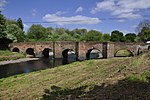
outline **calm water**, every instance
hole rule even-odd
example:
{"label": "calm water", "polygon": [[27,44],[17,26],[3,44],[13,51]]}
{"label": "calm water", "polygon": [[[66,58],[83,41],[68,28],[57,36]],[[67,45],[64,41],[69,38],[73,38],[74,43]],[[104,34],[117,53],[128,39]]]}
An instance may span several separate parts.
{"label": "calm water", "polygon": [[27,73],[35,71],[44,69],[51,68],[62,65],[68,64],[75,61],[76,60],[72,60],[58,59],[43,58],[39,58],[41,59],[34,61],[30,61],[24,62],[13,64],[4,65],[0,66],[0,78],[2,78],[14,75],[23,73]]}
{"label": "calm water", "polygon": [[[72,62],[75,62],[76,60],[75,54],[72,54],[68,56],[69,59],[68,60],[64,59],[59,59],[45,58],[41,58],[38,60],[34,61],[30,61],[24,62],[13,64],[9,64],[0,66],[0,78],[2,78],[18,74],[27,73],[31,72],[45,69],[50,68],[56,67],[62,65],[68,64]],[[90,59],[97,58],[101,58],[99,57],[103,56],[98,53],[93,52],[93,53],[90,54]]]}

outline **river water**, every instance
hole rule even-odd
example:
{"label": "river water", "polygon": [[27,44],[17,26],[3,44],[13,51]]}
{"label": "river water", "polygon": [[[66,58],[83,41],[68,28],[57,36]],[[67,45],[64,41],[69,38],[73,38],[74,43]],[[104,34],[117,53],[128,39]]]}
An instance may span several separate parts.
{"label": "river water", "polygon": [[[62,65],[68,64],[76,61],[75,56],[75,54],[70,54],[72,55],[68,56],[68,59],[61,59],[63,58],[57,59],[52,59],[51,57],[47,58],[45,58],[43,57],[38,60],[24,62],[12,64],[2,65],[0,67],[0,78],[4,78],[10,76],[24,73],[28,73],[31,72],[45,69],[50,68],[56,67]],[[96,58],[101,56],[103,56],[98,54],[100,53],[95,54],[97,53],[94,53],[89,56],[91,56],[90,59]]]}
{"label": "river water", "polygon": [[56,67],[62,65],[68,64],[72,62],[75,62],[75,60],[59,59],[44,58],[40,58],[39,60],[30,61],[18,63],[13,64],[1,65],[0,68],[0,78],[2,78],[18,74],[27,73],[39,70],[50,68]]}

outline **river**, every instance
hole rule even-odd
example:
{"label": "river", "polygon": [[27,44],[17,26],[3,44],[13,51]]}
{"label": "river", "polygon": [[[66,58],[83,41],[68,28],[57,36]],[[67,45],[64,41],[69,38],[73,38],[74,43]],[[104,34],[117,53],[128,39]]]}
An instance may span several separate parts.
{"label": "river", "polygon": [[[50,68],[56,67],[62,65],[68,64],[76,61],[75,56],[75,54],[71,54],[73,55],[68,56],[68,59],[56,58],[58,59],[52,59],[51,57],[47,58],[45,56],[45,58],[43,57],[38,60],[29,61],[25,62],[16,63],[12,64],[1,65],[0,68],[0,78],[4,78],[10,76],[16,75],[18,74],[27,73],[31,72],[45,69]],[[90,57],[91,55],[90,59],[102,57],[103,56],[98,53],[93,52],[95,53],[91,54],[93,53],[91,53]]]}

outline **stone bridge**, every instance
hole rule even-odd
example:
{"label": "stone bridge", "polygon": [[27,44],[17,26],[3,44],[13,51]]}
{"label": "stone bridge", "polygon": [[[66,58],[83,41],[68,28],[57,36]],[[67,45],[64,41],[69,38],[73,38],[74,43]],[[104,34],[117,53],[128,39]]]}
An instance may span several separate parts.
{"label": "stone bridge", "polygon": [[17,43],[13,43],[9,45],[10,50],[16,52],[21,52],[36,56],[40,54],[44,56],[49,56],[49,51],[53,52],[53,57],[56,58],[67,58],[68,56],[68,52],[70,51],[74,51],[76,56],[76,59],[89,59],[90,53],[93,49],[100,51],[102,54],[104,59],[105,58],[109,58],[114,57],[118,50],[120,50],[125,49],[129,51],[135,55],[139,54],[140,50],[142,50],[141,46],[142,47],[146,47],[143,49],[148,49],[148,46],[146,44],[142,43],[135,43],[117,42],[79,42],[61,41],[58,41],[54,42],[27,42]]}

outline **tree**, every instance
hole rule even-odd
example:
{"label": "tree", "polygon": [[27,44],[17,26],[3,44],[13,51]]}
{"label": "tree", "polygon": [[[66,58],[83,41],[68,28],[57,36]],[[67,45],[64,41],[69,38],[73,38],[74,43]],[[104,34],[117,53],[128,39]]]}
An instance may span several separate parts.
{"label": "tree", "polygon": [[91,30],[85,34],[84,35],[82,39],[82,40],[89,41],[100,41],[101,43],[102,39],[102,33],[98,32],[100,31],[93,30]]}
{"label": "tree", "polygon": [[135,42],[136,36],[137,35],[133,33],[129,33],[125,35],[126,42]]}
{"label": "tree", "polygon": [[6,29],[7,37],[8,38],[14,42],[23,42],[25,40],[25,36],[23,31],[22,31],[20,27],[19,27],[15,24],[11,24],[7,25],[7,31]]}
{"label": "tree", "polygon": [[33,24],[29,29],[27,33],[27,37],[28,35],[29,39],[33,39],[37,40],[47,38],[48,36],[46,32],[46,30],[42,25],[36,24],[38,25]]}
{"label": "tree", "polygon": [[63,35],[59,36],[59,40],[64,41],[68,41],[72,40],[72,38],[69,34],[65,33],[66,34],[61,34]]}
{"label": "tree", "polygon": [[74,34],[76,34],[83,35],[87,33],[87,29],[77,29],[79,28],[73,30]]}
{"label": "tree", "polygon": [[110,34],[103,34],[103,42],[107,42],[110,41],[111,37],[110,38]]}
{"label": "tree", "polygon": [[1,14],[1,10],[0,13],[0,38],[5,38],[6,36],[6,20],[4,16],[4,15]]}
{"label": "tree", "polygon": [[24,27],[22,21],[22,20],[23,19],[19,18],[18,17],[17,24],[21,29],[23,32]]}
{"label": "tree", "polygon": [[111,41],[116,42],[124,42],[125,40],[125,39],[122,32],[121,32],[117,30],[113,31],[112,30],[111,37]]}
{"label": "tree", "polygon": [[150,32],[149,34],[150,26],[150,21],[148,20],[143,20],[143,21],[139,23],[137,28],[136,29],[138,33],[138,35],[143,42],[147,41],[149,37]]}

